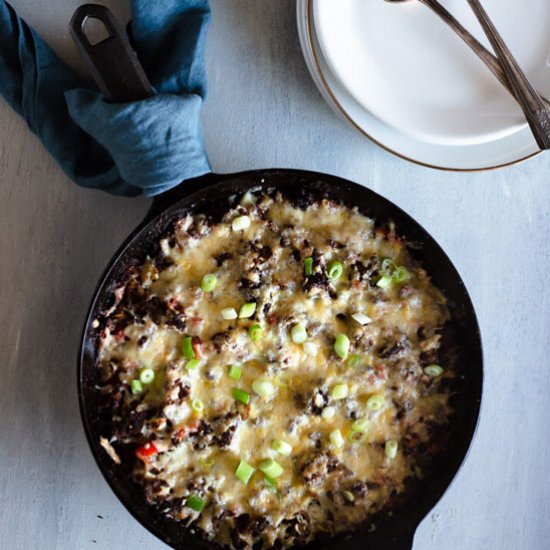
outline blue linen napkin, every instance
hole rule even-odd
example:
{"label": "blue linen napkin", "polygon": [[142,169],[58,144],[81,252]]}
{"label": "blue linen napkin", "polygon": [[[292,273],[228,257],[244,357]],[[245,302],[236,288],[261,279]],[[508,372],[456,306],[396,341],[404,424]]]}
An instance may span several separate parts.
{"label": "blue linen napkin", "polygon": [[206,93],[206,78],[203,58],[205,41],[210,12],[207,0],[132,0],[132,22],[129,27],[130,39],[149,78],[157,93],[152,97],[144,100],[121,104],[107,102],[94,86],[81,78],[62,62],[33,29],[28,26],[4,0],[0,0],[0,93],[25,120],[70,178],[80,186],[101,189],[113,194],[131,196],[142,194],[153,196],[169,189],[186,179],[199,176],[211,171],[204,147],[199,118],[201,106]]}

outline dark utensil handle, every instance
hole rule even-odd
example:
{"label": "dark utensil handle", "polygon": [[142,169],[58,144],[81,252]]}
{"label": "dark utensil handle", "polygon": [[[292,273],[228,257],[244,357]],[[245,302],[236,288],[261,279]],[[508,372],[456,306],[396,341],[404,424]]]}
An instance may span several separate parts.
{"label": "dark utensil handle", "polygon": [[[111,101],[121,103],[145,99],[152,96],[154,92],[145,72],[132,48],[124,30],[107,7],[95,4],[85,4],[77,9],[70,22],[70,31],[73,39],[95,82],[105,97]],[[95,19],[102,23],[108,33],[108,37],[96,44],[91,44],[85,32],[84,28],[87,19]]]}
{"label": "dark utensil handle", "polygon": [[539,147],[543,150],[550,150],[550,114],[539,95],[530,83],[498,32],[479,0],[468,0],[469,4],[481,25],[495,52],[503,69],[512,91],[524,113]]}

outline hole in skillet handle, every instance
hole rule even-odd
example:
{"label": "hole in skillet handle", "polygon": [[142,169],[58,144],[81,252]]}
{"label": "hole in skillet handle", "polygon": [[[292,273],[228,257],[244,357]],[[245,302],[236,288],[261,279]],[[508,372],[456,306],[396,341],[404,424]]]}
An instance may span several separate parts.
{"label": "hole in skillet handle", "polygon": [[[124,30],[107,7],[95,4],[85,4],[77,9],[70,22],[70,31],[79,53],[89,70],[94,81],[103,95],[111,102],[122,103],[145,99],[153,95],[153,89],[144,70],[131,46]],[[88,39],[87,30],[90,20],[94,20],[94,26],[103,25],[103,38],[98,43],[92,34]],[[105,30],[108,36],[105,39]]]}
{"label": "hole in skillet handle", "polygon": [[88,17],[83,21],[82,30],[88,41],[88,42],[92,47],[102,42],[107,39],[111,36],[109,31],[101,21],[93,17]]}

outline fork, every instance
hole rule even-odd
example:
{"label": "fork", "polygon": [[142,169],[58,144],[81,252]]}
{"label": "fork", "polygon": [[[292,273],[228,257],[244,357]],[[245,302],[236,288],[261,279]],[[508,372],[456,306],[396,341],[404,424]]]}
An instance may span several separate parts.
{"label": "fork", "polygon": [[[514,59],[513,77],[515,84],[511,84],[509,77],[509,71],[504,70],[504,63],[483,46],[438,0],[417,0],[429,8],[443,20],[472,50],[486,65],[500,82],[514,97],[522,108],[539,147],[544,150],[550,149],[550,117],[547,109],[550,105],[550,101],[540,96],[529,83]],[[485,21],[489,19],[478,0],[467,0],[477,17]],[[528,89],[521,85],[518,89],[516,76],[519,76],[518,71],[523,75],[523,81],[527,83]],[[503,40],[499,37],[499,45],[504,46],[509,55],[508,59],[513,59]],[[411,1],[409,0],[385,0],[386,2],[396,4]],[[492,39],[488,36],[498,54]],[[491,22],[492,29],[498,34]],[[486,26],[482,23],[484,30]]]}
{"label": "fork", "polygon": [[508,48],[479,0],[468,0],[469,4],[481,25],[494,50],[497,55],[511,90],[521,107],[524,113],[539,147],[543,150],[550,150],[550,114],[541,97],[531,84]]}

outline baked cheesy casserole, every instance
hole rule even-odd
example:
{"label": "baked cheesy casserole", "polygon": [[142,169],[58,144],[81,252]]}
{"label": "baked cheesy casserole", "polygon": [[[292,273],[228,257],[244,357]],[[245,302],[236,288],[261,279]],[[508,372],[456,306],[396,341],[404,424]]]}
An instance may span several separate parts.
{"label": "baked cheesy casserole", "polygon": [[230,548],[286,548],[322,537],[353,531],[406,494],[410,482],[428,475],[444,448],[451,410],[449,401],[455,372],[439,351],[442,330],[450,315],[445,299],[392,225],[381,225],[352,208],[328,199],[293,202],[275,192],[268,194],[247,193],[216,222],[201,214],[181,215],[143,261],[139,260],[112,294],[112,306],[94,321],[98,337],[100,415],[108,421],[100,443],[115,462],[130,464],[135,482],[142,486],[146,500],[159,511],[216,544]]}

